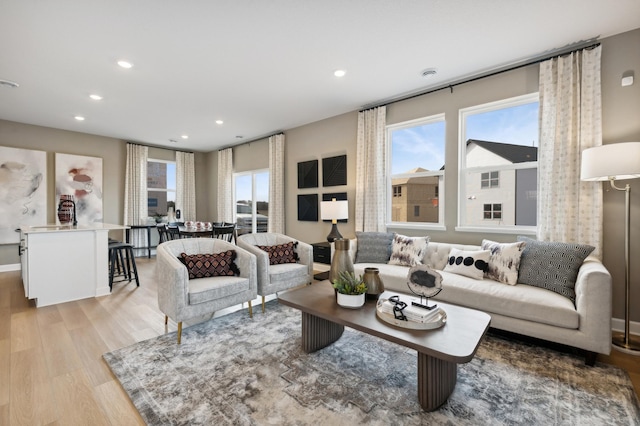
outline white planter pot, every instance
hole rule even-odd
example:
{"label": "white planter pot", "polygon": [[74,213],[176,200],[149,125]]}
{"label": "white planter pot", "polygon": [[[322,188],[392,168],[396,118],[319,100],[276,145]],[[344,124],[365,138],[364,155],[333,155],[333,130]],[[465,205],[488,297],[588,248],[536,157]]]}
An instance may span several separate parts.
{"label": "white planter pot", "polygon": [[337,303],[341,306],[346,308],[355,309],[359,308],[363,306],[365,302],[365,294],[353,295],[348,295],[337,293]]}

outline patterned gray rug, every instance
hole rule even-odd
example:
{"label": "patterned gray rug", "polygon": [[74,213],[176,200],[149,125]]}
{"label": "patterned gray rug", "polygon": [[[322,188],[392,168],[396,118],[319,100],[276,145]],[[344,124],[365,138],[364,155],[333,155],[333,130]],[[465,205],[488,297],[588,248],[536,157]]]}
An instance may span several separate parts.
{"label": "patterned gray rug", "polygon": [[182,344],[177,347],[175,332],[108,353],[103,356],[148,425],[341,425],[345,424],[390,425],[638,425],[640,409],[628,375],[622,369],[602,364],[591,367],[584,366],[583,358],[532,345],[511,342],[496,336],[486,336],[473,362],[459,366],[457,386],[448,402],[435,412],[423,413],[417,401],[415,352],[350,329],[334,344],[313,354],[305,354],[300,347],[300,312],[274,302],[268,302],[266,314],[257,311],[251,320],[243,310],[183,330]]}

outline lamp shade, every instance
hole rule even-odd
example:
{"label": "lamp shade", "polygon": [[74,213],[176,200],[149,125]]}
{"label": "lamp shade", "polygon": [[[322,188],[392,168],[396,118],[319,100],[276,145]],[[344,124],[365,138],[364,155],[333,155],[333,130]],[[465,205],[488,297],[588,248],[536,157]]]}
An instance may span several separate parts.
{"label": "lamp shade", "polygon": [[640,178],[640,142],[625,142],[599,146],[587,149],[582,152],[581,180],[588,181],[604,181],[612,178],[619,180],[636,178]]}
{"label": "lamp shade", "polygon": [[331,201],[321,201],[321,220],[333,220],[348,219],[348,201],[344,200],[338,201],[335,200]]}

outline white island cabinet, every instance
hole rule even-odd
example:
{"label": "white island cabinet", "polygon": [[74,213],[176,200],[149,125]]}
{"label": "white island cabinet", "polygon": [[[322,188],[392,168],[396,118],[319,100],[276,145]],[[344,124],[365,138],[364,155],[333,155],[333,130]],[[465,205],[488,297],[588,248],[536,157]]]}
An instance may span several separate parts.
{"label": "white island cabinet", "polygon": [[80,225],[75,227],[61,225],[25,226],[20,228],[21,234],[20,248],[22,277],[26,298],[35,300],[37,307],[110,294],[108,263],[108,234],[109,230],[126,229],[126,226],[97,223],[84,226]]}

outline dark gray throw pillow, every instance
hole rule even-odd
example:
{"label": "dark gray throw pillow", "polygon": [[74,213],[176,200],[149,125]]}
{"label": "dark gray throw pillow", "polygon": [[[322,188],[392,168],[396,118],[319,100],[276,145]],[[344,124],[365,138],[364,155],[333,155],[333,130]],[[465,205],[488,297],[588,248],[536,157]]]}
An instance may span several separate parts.
{"label": "dark gray throw pillow", "polygon": [[516,240],[525,242],[525,246],[520,263],[518,283],[531,285],[551,290],[564,296],[575,302],[575,284],[579,269],[585,259],[595,248],[589,245],[569,243],[537,241],[527,237],[519,236]]}
{"label": "dark gray throw pillow", "polygon": [[357,244],[357,249],[355,263],[382,263],[386,264],[389,260],[391,253],[392,244],[395,233],[377,232],[356,232]]}

